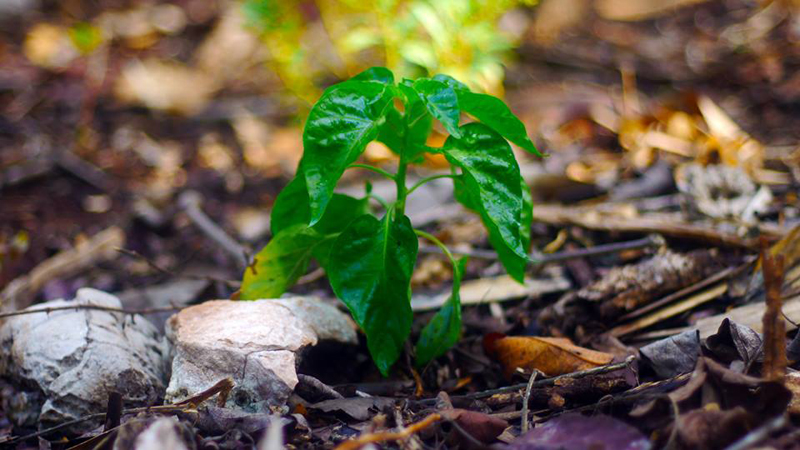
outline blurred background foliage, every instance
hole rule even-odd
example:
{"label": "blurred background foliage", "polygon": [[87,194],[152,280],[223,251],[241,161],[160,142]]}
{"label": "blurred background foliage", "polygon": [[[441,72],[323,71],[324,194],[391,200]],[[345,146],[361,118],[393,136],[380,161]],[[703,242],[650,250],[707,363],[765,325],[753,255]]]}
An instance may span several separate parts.
{"label": "blurred background foliage", "polygon": [[259,34],[269,51],[271,64],[290,91],[310,104],[320,95],[320,80],[332,76],[342,80],[374,65],[386,66],[402,77],[412,78],[444,73],[466,82],[472,89],[497,95],[503,94],[504,63],[510,58],[510,50],[519,43],[525,24],[511,19],[501,23],[509,11],[521,5],[533,5],[537,0],[380,0],[372,2],[353,0],[282,1],[270,0],[244,0],[243,9],[249,27]]}

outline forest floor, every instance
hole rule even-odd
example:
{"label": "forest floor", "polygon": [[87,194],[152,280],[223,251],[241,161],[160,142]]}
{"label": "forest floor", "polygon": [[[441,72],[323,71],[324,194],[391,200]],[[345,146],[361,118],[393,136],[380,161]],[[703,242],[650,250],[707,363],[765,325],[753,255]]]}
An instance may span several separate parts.
{"label": "forest floor", "polygon": [[[298,371],[301,385],[280,422],[286,444],[295,448],[333,448],[357,436],[394,448],[696,448],[800,448],[800,340],[794,330],[800,317],[800,16],[787,2],[706,1],[667,11],[628,11],[611,7],[626,2],[570,0],[564,8],[586,11],[582,18],[525,14],[529,30],[506,75],[506,98],[547,158],[517,153],[534,201],[533,258],[524,287],[508,279],[494,257],[479,218],[458,206],[448,188],[432,183],[426,199],[408,207],[414,222],[469,259],[462,289],[464,332],[456,347],[418,372],[406,354],[384,379],[370,359],[363,335],[358,346],[325,346],[306,352]],[[280,94],[280,82],[263,63],[231,55],[239,34],[220,31],[225,2],[185,2],[183,25],[165,32],[152,30],[117,41],[102,55],[52,62],[64,54],[42,29],[38,49],[30,36],[39,25],[59,21],[67,7],[5,23],[0,56],[0,316],[47,300],[73,298],[79,288],[90,287],[118,295],[125,309],[140,312],[230,298],[241,279],[240,250],[252,256],[269,240],[269,210],[281,188],[291,179],[302,152],[302,129],[295,110]],[[74,435],[64,429],[14,424],[10,412],[20,390],[31,389],[1,378],[0,445],[12,448],[107,448],[116,438],[121,449],[133,442],[125,426],[166,412],[117,409],[121,424]],[[261,426],[244,425],[241,417],[224,422],[224,434],[204,429],[194,410],[174,408],[190,448],[272,448],[265,426],[279,416],[259,415]],[[429,303],[450,289],[453,274],[444,256],[423,246],[413,279],[416,337],[435,311]],[[291,291],[336,302],[324,273],[313,267]],[[359,190],[369,178],[379,192],[384,182],[354,171],[345,174],[346,188]],[[391,168],[396,162],[384,148],[369,147],[364,160]],[[432,159],[411,175],[420,178],[447,167]],[[115,14],[147,13],[155,17],[155,5],[139,5]],[[158,58],[186,61],[181,68],[158,66]],[[162,330],[168,313],[147,315]],[[111,1],[101,0],[97,11],[111,11]],[[113,415],[110,406],[93,412]],[[154,286],[171,293],[154,295]]]}

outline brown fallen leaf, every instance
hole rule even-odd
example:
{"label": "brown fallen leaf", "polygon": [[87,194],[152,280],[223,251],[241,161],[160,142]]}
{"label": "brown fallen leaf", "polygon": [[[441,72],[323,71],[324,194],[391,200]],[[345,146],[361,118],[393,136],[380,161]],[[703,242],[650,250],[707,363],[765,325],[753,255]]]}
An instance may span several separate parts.
{"label": "brown fallen leaf", "polygon": [[764,241],[762,251],[762,265],[766,294],[766,310],[763,317],[764,341],[764,361],[762,371],[762,376],[765,380],[782,382],[785,378],[787,362],[786,349],[786,326],[781,312],[782,308],[782,302],[781,289],[783,284],[784,266],[784,260],[783,255],[773,256],[768,250]]}
{"label": "brown fallen leaf", "polygon": [[563,338],[523,336],[519,337],[507,337],[493,332],[484,338],[484,347],[487,353],[503,365],[506,377],[510,377],[518,367],[528,372],[539,370],[549,377],[605,365],[613,361],[613,355],[584,348],[574,345],[569,339]]}
{"label": "brown fallen leaf", "polygon": [[[458,425],[453,434],[453,440],[462,446],[467,446],[474,440],[484,444],[489,444],[495,441],[496,439],[509,425],[508,421],[481,412],[468,410],[457,408],[440,410],[439,414],[446,420],[451,421]],[[469,437],[463,436],[462,433],[468,433]]]}

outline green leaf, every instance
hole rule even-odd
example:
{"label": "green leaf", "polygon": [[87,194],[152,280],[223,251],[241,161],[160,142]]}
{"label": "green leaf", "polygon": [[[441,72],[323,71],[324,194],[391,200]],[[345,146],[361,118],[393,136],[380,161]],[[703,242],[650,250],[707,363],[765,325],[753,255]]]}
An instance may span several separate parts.
{"label": "green leaf", "polygon": [[305,177],[302,173],[302,161],[296,175],[283,189],[279,194],[276,199],[270,214],[270,224],[272,235],[276,236],[284,229],[290,226],[300,224],[308,224],[310,218],[309,199],[305,181]]}
{"label": "green leaf", "polygon": [[[284,229],[297,224],[308,224],[310,217],[309,199],[305,184],[305,177],[300,173],[286,185],[277,198],[271,213],[271,230],[274,237]],[[317,232],[322,235],[340,233],[352,220],[368,211],[368,202],[366,198],[359,199],[343,194],[334,193],[322,218],[313,228]]]}
{"label": "green leaf", "polygon": [[[467,188],[464,179],[464,174],[454,179],[455,197],[458,202],[467,208],[478,213],[487,230],[489,242],[498,254],[498,258],[508,274],[518,282],[524,283],[525,271],[529,262],[528,257],[524,258],[512,251],[500,235],[496,227],[492,227],[485,212],[481,207],[479,199],[473,197]],[[520,236],[524,249],[528,251],[530,239],[530,224],[532,220],[532,203],[530,199],[530,194],[523,191],[523,211],[521,219]],[[531,211],[526,218],[526,210]],[[525,183],[520,176],[521,184]],[[526,185],[524,189],[529,191]]]}
{"label": "green leaf", "polygon": [[351,80],[368,81],[378,82],[389,85],[394,84],[394,75],[390,70],[384,67],[373,67],[368,69],[367,69],[352,77]]}
{"label": "green leaf", "polygon": [[412,314],[410,303],[410,281],[418,250],[418,241],[407,216],[392,218],[394,214],[389,212],[380,221],[369,214],[355,220],[343,231],[334,244],[326,270],[333,290],[349,309],[354,319],[366,334],[370,354],[383,375],[387,375],[390,368],[400,355],[405,341],[410,333]]}
{"label": "green leaf", "polygon": [[432,79],[423,78],[413,82],[413,88],[417,93],[431,115],[442,123],[450,135],[457,137],[461,137],[461,131],[459,127],[461,112],[459,105],[458,97],[455,90],[443,82]]}
{"label": "green leaf", "polygon": [[240,291],[240,299],[245,300],[252,300],[279,297],[290,287],[306,272],[313,250],[323,238],[319,233],[304,224],[298,224],[285,229],[275,236],[256,256],[253,264],[246,269]]}
{"label": "green leaf", "polygon": [[461,140],[450,136],[443,147],[443,152],[450,163],[462,169],[465,188],[470,194],[473,204],[479,205],[482,218],[490,233],[496,233],[513,253],[522,258],[528,259],[520,234],[523,202],[520,181],[520,170],[510,146],[500,135],[485,125],[478,123],[471,123],[461,127],[464,136]]}
{"label": "green leaf", "polygon": [[541,154],[536,148],[528,136],[524,124],[514,115],[506,104],[500,99],[490,95],[471,92],[467,90],[457,90],[458,98],[461,109],[494,130],[508,140],[531,153],[541,156]]}
{"label": "green leaf", "polygon": [[379,126],[384,122],[387,111],[392,103],[392,88],[381,83],[366,81],[350,80],[328,88],[310,112],[305,126],[303,140],[304,145],[303,170],[309,195],[310,225],[314,225],[321,219],[334,191],[335,186],[345,169],[359,157],[368,143],[377,137]]}
{"label": "green leaf", "polygon": [[385,122],[381,125],[376,140],[384,144],[397,155],[401,155],[405,147],[404,138],[405,128],[404,117],[396,108],[390,107],[387,111],[385,118]]}
{"label": "green leaf", "polygon": [[453,88],[453,89],[457,91],[461,90],[465,90],[469,91],[469,87],[465,84],[448,75],[444,74],[438,74],[433,77],[434,80],[442,82]]}
{"label": "green leaf", "polygon": [[531,236],[531,229],[533,218],[533,202],[530,188],[526,183],[523,177],[520,175],[520,180],[523,204],[521,213],[520,236],[522,241],[523,249],[525,250],[526,254],[530,252]]}
{"label": "green leaf", "polygon": [[425,145],[431,130],[433,118],[429,111],[425,103],[421,98],[419,93],[412,87],[413,83],[408,80],[399,85],[399,90],[404,96],[406,112],[404,114],[403,134],[407,130],[408,136],[406,140],[407,156],[411,158],[425,151]]}
{"label": "green leaf", "polygon": [[416,346],[416,353],[415,366],[421,367],[433,359],[443,354],[457,342],[461,334],[461,314],[460,291],[461,279],[465,271],[467,258],[461,258],[453,269],[453,282],[451,296],[423,329]]}

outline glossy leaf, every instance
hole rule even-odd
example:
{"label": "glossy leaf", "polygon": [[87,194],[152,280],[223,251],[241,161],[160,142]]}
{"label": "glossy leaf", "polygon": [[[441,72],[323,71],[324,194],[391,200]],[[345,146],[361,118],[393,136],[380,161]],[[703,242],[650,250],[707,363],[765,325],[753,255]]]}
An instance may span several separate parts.
{"label": "glossy leaf", "polygon": [[[454,190],[456,200],[465,207],[479,214],[487,230],[489,242],[498,254],[498,258],[506,271],[512,278],[520,283],[524,283],[525,271],[529,262],[528,257],[524,258],[512,251],[502,238],[496,228],[488,226],[488,218],[480,206],[480,199],[473,198],[464,181],[464,174],[454,179]],[[520,236],[524,249],[528,252],[530,244],[530,225],[532,218],[532,203],[529,190],[520,176],[520,181],[523,188],[523,213],[521,217]]]}
{"label": "glossy leaf", "polygon": [[404,131],[407,126],[407,137],[406,141],[407,151],[407,156],[412,157],[425,151],[425,145],[432,126],[433,117],[419,94],[408,80],[404,80],[399,86],[399,90],[403,95],[405,103],[404,124]]}
{"label": "glossy leaf", "polygon": [[462,110],[494,130],[508,140],[531,153],[542,156],[528,136],[524,124],[514,115],[506,104],[498,98],[490,95],[471,92],[467,90],[458,90],[459,104]]}
{"label": "glossy leaf", "polygon": [[461,132],[459,127],[461,112],[459,105],[458,97],[455,90],[443,82],[432,79],[423,78],[414,82],[413,88],[417,93],[430,114],[442,123],[450,135],[457,137],[461,137]]}
{"label": "glossy leaf", "polygon": [[298,167],[298,174],[281,190],[276,199],[270,214],[270,224],[272,235],[275,236],[284,229],[290,226],[298,224],[308,224],[310,219],[309,200],[305,182],[305,178],[302,173],[302,169]]}
{"label": "glossy leaf", "polygon": [[460,337],[462,324],[461,315],[460,289],[461,279],[465,271],[467,259],[463,257],[457,264],[453,271],[453,282],[451,296],[423,329],[416,346],[416,364],[419,368],[442,354],[455,345]]}
{"label": "glossy leaf", "polygon": [[322,240],[322,236],[314,230],[303,224],[298,224],[285,229],[276,235],[255,257],[254,263],[245,270],[242,285],[240,291],[240,298],[244,300],[252,300],[279,297],[290,287],[306,272],[313,250]]}
{"label": "glossy leaf", "polygon": [[533,202],[530,188],[526,183],[523,177],[520,175],[520,182],[523,204],[521,213],[520,236],[526,254],[530,252],[531,238],[531,230],[533,219]]}
{"label": "glossy leaf", "polygon": [[393,98],[390,87],[383,84],[367,81],[350,80],[330,87],[312,109],[305,126],[303,138],[304,147],[303,170],[309,197],[310,220],[309,225],[313,225],[320,220],[332,196],[336,184],[347,166],[356,160],[369,142],[376,138],[379,127],[384,121]]}
{"label": "glossy leaf", "polygon": [[457,91],[462,90],[469,90],[469,87],[465,84],[450,76],[445,74],[438,74],[433,77],[434,80],[442,82],[446,84],[451,87]]}
{"label": "glossy leaf", "polygon": [[410,303],[410,281],[418,250],[418,241],[408,218],[404,216],[393,219],[391,211],[379,220],[370,215],[364,215],[353,221],[334,243],[327,269],[330,282],[336,295],[346,304],[355,320],[366,334],[370,354],[381,372],[386,376],[390,368],[400,355],[405,341],[410,333],[412,314]]}
{"label": "glossy leaf", "polygon": [[510,250],[521,258],[528,258],[520,235],[523,202],[521,189],[519,168],[509,144],[498,134],[488,127],[479,123],[471,123],[462,127],[464,136],[461,140],[451,136],[444,145],[443,152],[450,163],[461,168],[465,187],[475,204],[479,205],[482,217],[490,233],[497,233]]}
{"label": "glossy leaf", "polygon": [[394,75],[390,70],[384,67],[373,67],[368,69],[367,69],[352,77],[351,80],[364,81],[372,81],[390,85],[394,83]]}
{"label": "glossy leaf", "polygon": [[[279,194],[276,200],[271,213],[271,230],[274,237],[284,229],[297,224],[307,224],[310,220],[309,198],[305,185],[305,177],[300,174],[290,181]],[[322,235],[327,235],[341,232],[354,218],[368,212],[367,198],[358,199],[347,195],[334,193],[328,207],[321,220],[312,228]]]}
{"label": "glossy leaf", "polygon": [[498,98],[487,94],[474,93],[463,83],[447,75],[439,74],[432,79],[445,83],[456,91],[458,98],[460,109],[496,131],[508,140],[528,151],[537,155],[542,156],[527,134],[524,124],[515,116],[504,102]]}
{"label": "glossy leaf", "polygon": [[405,129],[404,116],[395,107],[389,107],[385,117],[385,122],[380,126],[378,135],[375,140],[384,144],[393,152],[398,155],[402,154],[405,147]]}

